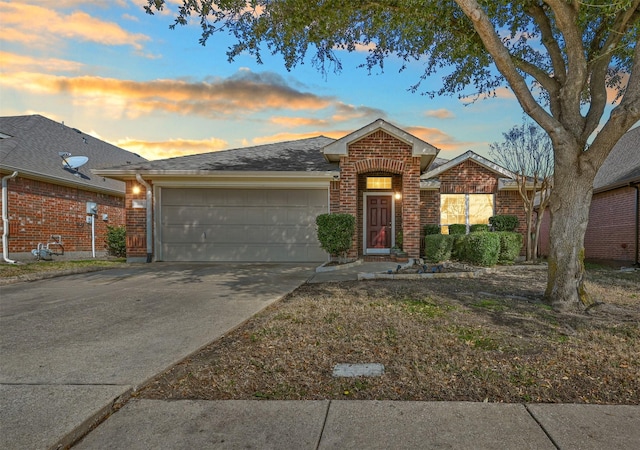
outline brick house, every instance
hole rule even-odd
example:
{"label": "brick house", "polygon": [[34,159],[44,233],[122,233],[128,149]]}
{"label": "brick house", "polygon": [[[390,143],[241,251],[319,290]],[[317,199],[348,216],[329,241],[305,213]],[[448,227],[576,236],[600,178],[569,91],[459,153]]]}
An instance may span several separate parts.
{"label": "brick house", "polygon": [[[585,259],[620,264],[639,264],[640,252],[639,228],[640,216],[640,127],[636,127],[625,134],[615,146],[599,170],[594,181],[593,196],[589,214],[589,221],[585,235]],[[539,253],[544,256],[549,255],[549,215],[545,214],[540,232]]]}
{"label": "brick house", "polygon": [[[125,224],[125,186],[123,182],[92,174],[91,169],[146,161],[145,159],[74,129],[39,115],[24,116],[0,117],[0,175],[3,181],[2,209],[3,257],[11,262],[9,255],[17,260],[33,259],[32,250],[49,242],[52,251],[72,256],[92,256],[95,250],[103,254],[107,225],[120,226]],[[94,224],[88,223],[87,207],[96,205]]]}
{"label": "brick house", "polygon": [[338,140],[321,136],[307,139],[134,164],[93,171],[97,174],[126,182],[127,257],[132,261],[325,261],[328,255],[318,247],[314,218],[323,213],[347,213],[356,217],[357,229],[349,257],[385,257],[402,236],[402,246],[411,258],[419,258],[424,225],[428,224],[487,223],[489,217],[496,214],[515,214],[524,224],[524,212],[512,174],[488,160],[470,151],[450,161],[437,158],[438,149],[384,120],[378,120]]}

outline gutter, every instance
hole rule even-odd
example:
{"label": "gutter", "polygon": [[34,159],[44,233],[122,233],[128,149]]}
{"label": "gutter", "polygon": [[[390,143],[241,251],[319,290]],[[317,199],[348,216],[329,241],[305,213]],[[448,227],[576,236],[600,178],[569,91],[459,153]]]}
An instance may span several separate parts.
{"label": "gutter", "polygon": [[10,175],[4,176],[2,179],[2,210],[3,232],[2,238],[3,252],[3,257],[4,261],[10,264],[16,264],[16,261],[9,259],[8,243],[9,229],[8,202],[8,185],[7,187],[8,180],[13,178],[17,176],[19,172],[15,171]]}
{"label": "gutter", "polygon": [[142,177],[139,173],[136,173],[136,178],[139,183],[146,187],[146,244],[147,258],[146,262],[148,263],[152,262],[152,188]]}

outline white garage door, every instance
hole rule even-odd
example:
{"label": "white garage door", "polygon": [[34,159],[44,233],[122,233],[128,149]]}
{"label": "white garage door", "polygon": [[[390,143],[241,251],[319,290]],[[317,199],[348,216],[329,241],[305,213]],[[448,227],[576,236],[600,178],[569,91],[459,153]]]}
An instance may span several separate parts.
{"label": "white garage door", "polygon": [[161,225],[160,230],[161,259],[165,261],[230,261],[317,262],[326,260],[326,254],[318,245],[315,221],[317,215],[328,212],[328,193],[326,189],[267,189],[161,188]]}

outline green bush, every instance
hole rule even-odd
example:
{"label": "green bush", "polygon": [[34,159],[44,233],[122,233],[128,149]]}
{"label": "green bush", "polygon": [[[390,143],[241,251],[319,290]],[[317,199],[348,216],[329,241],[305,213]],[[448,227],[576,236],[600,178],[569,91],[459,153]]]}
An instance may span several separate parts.
{"label": "green bush", "polygon": [[351,248],[355,229],[355,217],[349,214],[320,214],[316,219],[318,240],[319,240],[321,248],[328,252],[331,256],[339,256],[345,253]]}
{"label": "green bush", "polygon": [[511,215],[497,215],[489,218],[489,222],[493,231],[514,231],[518,227],[519,223],[517,216]]}
{"label": "green bush", "polygon": [[105,239],[107,250],[109,255],[119,257],[126,257],[126,229],[124,226],[116,227],[107,225],[107,234]]}
{"label": "green bush", "polygon": [[454,259],[459,260],[463,259],[464,254],[465,250],[464,251],[464,246],[466,242],[466,234],[454,234],[456,235],[451,235],[453,240],[451,257]]}
{"label": "green bush", "polygon": [[439,225],[435,224],[428,224],[424,226],[424,234],[425,236],[430,235],[441,234],[441,228]]}
{"label": "green bush", "polygon": [[520,233],[503,231],[494,233],[500,237],[500,246],[499,263],[504,264],[513,263],[520,254],[523,243],[523,237]]}
{"label": "green bush", "polygon": [[436,262],[445,261],[451,259],[451,254],[454,237],[449,235],[435,234],[425,236],[425,259],[430,262]]}
{"label": "green bush", "polygon": [[448,226],[449,234],[451,235],[455,235],[466,234],[466,225],[464,224],[453,224]]}
{"label": "green bush", "polygon": [[458,255],[458,258],[476,265],[485,266],[492,266],[498,263],[500,251],[500,236],[496,233],[479,232],[466,235],[462,246],[462,255]]}
{"label": "green bush", "polygon": [[470,232],[488,232],[490,231],[489,226],[488,224],[472,224],[474,225],[470,225]]}

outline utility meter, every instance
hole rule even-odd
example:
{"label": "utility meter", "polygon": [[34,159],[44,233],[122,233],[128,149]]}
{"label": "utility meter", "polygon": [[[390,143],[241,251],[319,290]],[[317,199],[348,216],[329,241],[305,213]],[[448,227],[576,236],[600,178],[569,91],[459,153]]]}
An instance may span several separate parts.
{"label": "utility meter", "polygon": [[92,215],[97,215],[97,203],[93,202],[87,202],[86,205],[86,213]]}

